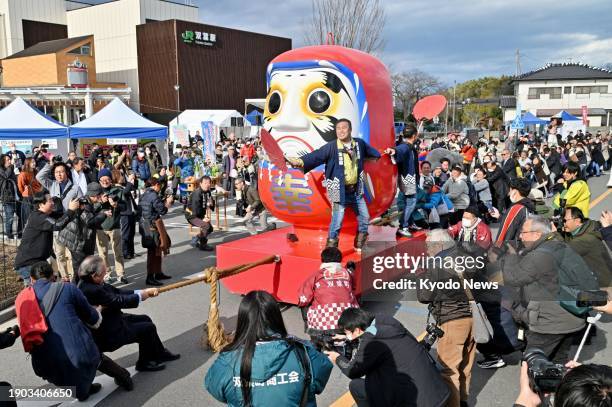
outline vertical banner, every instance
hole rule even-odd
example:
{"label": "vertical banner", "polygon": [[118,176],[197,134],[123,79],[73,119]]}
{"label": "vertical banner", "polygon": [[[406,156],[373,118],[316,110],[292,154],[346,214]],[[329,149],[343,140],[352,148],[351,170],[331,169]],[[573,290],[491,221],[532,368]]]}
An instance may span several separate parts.
{"label": "vertical banner", "polygon": [[203,121],[201,122],[203,145],[203,156],[211,159],[214,163],[215,153],[215,132],[214,123],[211,121]]}
{"label": "vertical banner", "polygon": [[582,121],[585,126],[588,125],[588,109],[586,105],[584,105],[580,108],[582,108]]}
{"label": "vertical banner", "polygon": [[180,144],[183,146],[189,146],[189,140],[187,127],[184,125],[172,125],[171,140],[175,145]]}

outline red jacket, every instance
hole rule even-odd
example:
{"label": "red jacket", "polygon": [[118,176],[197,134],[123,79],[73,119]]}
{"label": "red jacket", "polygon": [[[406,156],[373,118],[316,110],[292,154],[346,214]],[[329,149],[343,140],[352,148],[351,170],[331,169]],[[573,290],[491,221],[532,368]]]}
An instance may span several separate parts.
{"label": "red jacket", "polygon": [[[492,237],[490,229],[486,223],[479,219],[476,228],[475,241],[473,236],[469,241],[474,242],[484,249],[488,249],[492,242]],[[462,229],[462,223],[461,221],[456,224],[448,229],[449,234],[456,240],[464,240],[463,237],[465,232]]]}
{"label": "red jacket", "polygon": [[474,158],[475,154],[477,153],[477,149],[472,146],[466,145],[461,149],[461,153],[463,157],[464,163],[471,163]]}
{"label": "red jacket", "polygon": [[245,144],[241,147],[240,152],[240,156],[242,157],[247,156],[250,162],[255,154],[255,149],[253,145],[253,144]]}
{"label": "red jacket", "polygon": [[302,307],[310,305],[307,314],[308,329],[319,330],[332,330],[337,329],[337,322],[341,314],[344,309],[359,306],[353,292],[353,275],[339,263],[323,263],[320,269],[311,274],[303,284],[299,291],[299,301],[298,306]]}

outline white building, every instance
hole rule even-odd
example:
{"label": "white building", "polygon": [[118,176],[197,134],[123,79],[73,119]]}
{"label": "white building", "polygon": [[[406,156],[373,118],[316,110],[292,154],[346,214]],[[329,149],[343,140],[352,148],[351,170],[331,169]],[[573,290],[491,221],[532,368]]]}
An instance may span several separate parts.
{"label": "white building", "polygon": [[140,112],[139,98],[136,26],[148,22],[175,19],[194,22],[198,22],[198,8],[186,2],[177,3],[166,0],[115,0],[100,4],[92,5],[76,0],[0,0],[0,60],[39,42],[71,37],[94,35],[94,45],[96,49],[96,64],[99,81],[126,83],[132,90],[130,106]]}
{"label": "white building", "polygon": [[[514,94],[523,112],[528,111],[540,118],[546,120],[560,111],[564,110],[577,117],[582,117],[582,107],[586,106],[588,110],[588,127],[599,127],[612,126],[612,71],[577,63],[563,63],[561,64],[549,64],[539,69],[529,72],[518,77],[514,81]],[[505,104],[502,99],[502,107],[504,111],[504,122],[513,121],[516,115],[516,103]]]}
{"label": "white building", "polygon": [[94,43],[96,50],[96,62],[97,74],[100,81],[115,82],[125,82],[132,90],[130,104],[133,109],[140,112],[136,26],[147,22],[174,19],[194,22],[198,22],[198,7],[185,5],[162,0],[119,0],[88,7],[67,11],[68,37],[76,37],[87,35],[94,35]]}

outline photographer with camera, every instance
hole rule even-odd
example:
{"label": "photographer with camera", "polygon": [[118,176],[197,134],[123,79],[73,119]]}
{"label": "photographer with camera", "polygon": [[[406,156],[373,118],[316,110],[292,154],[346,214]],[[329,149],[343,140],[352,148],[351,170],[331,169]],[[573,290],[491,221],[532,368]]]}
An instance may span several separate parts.
{"label": "photographer with camera", "polygon": [[612,369],[609,365],[589,364],[584,365],[571,361],[564,365],[551,363],[540,349],[533,348],[527,350],[524,355],[520,375],[520,391],[513,407],[534,407],[552,405],[547,401],[550,394],[555,393],[553,407],[599,407],[612,405]]}
{"label": "photographer with camera", "polygon": [[568,359],[569,349],[576,333],[585,328],[585,318],[563,301],[562,288],[572,287],[581,290],[593,290],[598,288],[596,277],[585,262],[562,241],[555,239],[550,222],[540,216],[530,215],[521,228],[520,238],[524,248],[517,253],[510,247],[506,255],[498,260],[496,253],[489,253],[490,262],[496,262],[503,274],[504,284],[513,288],[519,293],[519,297],[511,306],[514,319],[520,324],[528,328],[526,335],[527,346],[541,348],[549,358],[558,363],[564,362]]}
{"label": "photographer with camera", "polygon": [[[417,289],[417,297],[420,302],[429,303],[429,311],[435,320],[435,324],[442,332],[442,337],[438,340],[437,353],[438,360],[442,368],[442,375],[451,390],[451,395],[448,404],[452,406],[467,406],[471,376],[471,372],[476,353],[475,342],[472,329],[473,323],[471,306],[465,291],[463,288],[455,290],[433,290]],[[429,230],[426,240],[428,256],[446,259],[453,258],[477,256],[464,250],[461,246],[456,245],[452,237],[446,230],[440,229]],[[441,269],[437,267],[426,270],[425,274],[419,275],[419,278],[427,278],[433,282],[440,281],[455,281],[461,284],[465,276],[456,269]],[[472,244],[475,250],[482,251],[476,244]],[[478,269],[470,270],[471,274]]]}
{"label": "photographer with camera", "polygon": [[117,280],[124,284],[129,283],[125,275],[121,233],[120,229],[121,213],[127,209],[127,204],[122,190],[113,186],[111,170],[103,169],[99,172],[99,183],[103,190],[100,205],[100,209],[104,211],[112,211],[112,216],[107,217],[96,231],[96,243],[98,252],[109,272],[109,282],[111,278],[108,256],[109,247],[113,252],[115,264],[114,268]]}
{"label": "photographer with camera", "polygon": [[68,248],[71,254],[73,270],[78,271],[74,274],[73,281],[75,284],[79,281],[78,272],[81,262],[87,257],[94,254],[96,242],[96,229],[99,229],[105,220],[113,217],[113,212],[107,209],[103,209],[99,204],[102,198],[104,192],[99,183],[94,182],[87,185],[87,192],[85,197],[79,199],[79,207],[77,211],[77,216],[58,234],[58,242]]}
{"label": "photographer with camera", "polygon": [[[39,183],[48,191],[54,200],[54,211],[52,216],[59,217],[68,207],[70,201],[81,198],[84,195],[78,187],[69,178],[70,171],[67,165],[58,159],[62,157],[55,157],[50,155],[49,162],[37,173],[36,178]],[[72,279],[74,272],[71,265],[71,256],[70,252],[59,240],[56,233],[54,240],[54,244],[53,248],[57,262],[58,268],[61,275],[64,279],[68,280]]]}
{"label": "photographer with camera", "polygon": [[361,308],[349,308],[344,310],[338,321],[338,327],[343,330],[348,341],[357,341],[358,345],[351,359],[334,351],[325,351],[329,358],[350,379],[349,390],[358,407],[372,406],[389,407],[417,406],[422,407],[434,406],[439,407],[445,405],[450,395],[450,391],[431,359],[426,348],[417,342],[415,338],[401,323],[391,316],[380,314],[372,315]]}
{"label": "photographer with camera", "polygon": [[60,217],[56,218],[52,216],[55,204],[53,198],[47,193],[43,192],[39,192],[34,194],[32,202],[34,208],[24,229],[23,236],[20,244],[17,249],[17,253],[15,259],[15,269],[23,280],[25,285],[29,287],[30,279],[30,268],[32,264],[49,259],[53,253],[54,239],[54,232],[60,232],[76,215],[76,211],[79,206],[79,201],[75,199],[71,201],[68,206],[68,210]]}

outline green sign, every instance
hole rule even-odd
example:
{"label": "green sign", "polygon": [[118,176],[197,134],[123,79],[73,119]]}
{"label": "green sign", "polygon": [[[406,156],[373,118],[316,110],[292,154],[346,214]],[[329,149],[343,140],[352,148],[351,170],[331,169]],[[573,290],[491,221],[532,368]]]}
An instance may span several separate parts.
{"label": "green sign", "polygon": [[216,34],[198,31],[187,30],[181,33],[182,41],[187,44],[192,44],[204,46],[213,46],[217,41]]}

